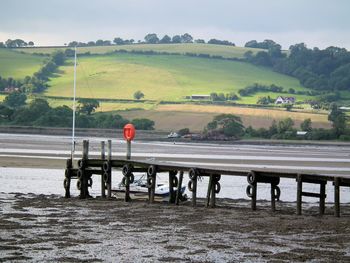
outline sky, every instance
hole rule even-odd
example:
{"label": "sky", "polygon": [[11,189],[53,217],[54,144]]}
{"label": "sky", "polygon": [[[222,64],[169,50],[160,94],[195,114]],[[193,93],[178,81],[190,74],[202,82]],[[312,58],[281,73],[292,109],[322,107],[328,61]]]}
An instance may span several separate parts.
{"label": "sky", "polygon": [[232,41],[238,46],[243,46],[248,41],[254,39],[260,41],[271,39],[282,45],[283,49],[288,49],[290,45],[303,42],[310,48],[315,47],[324,48],[330,46],[344,47],[350,50],[350,0],[344,0],[210,0],[79,0],[1,0],[0,31],[0,43],[10,39],[20,38],[26,41],[33,41],[37,45],[62,45],[75,40],[83,42],[100,39],[107,40],[112,40],[116,37],[128,39],[142,40],[147,33],[155,33],[161,37],[165,34],[172,36],[178,34],[190,33],[195,39],[199,38],[207,40],[213,38]]}

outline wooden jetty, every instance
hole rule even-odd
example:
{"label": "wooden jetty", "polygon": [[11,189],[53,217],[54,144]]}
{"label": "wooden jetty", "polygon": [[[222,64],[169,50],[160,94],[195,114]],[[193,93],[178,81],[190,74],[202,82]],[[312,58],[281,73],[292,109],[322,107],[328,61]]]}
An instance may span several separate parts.
{"label": "wooden jetty", "polygon": [[[350,187],[350,176],[338,175],[327,175],[298,172],[285,171],[261,169],[252,170],[242,169],[231,169],[209,168],[201,166],[193,166],[166,162],[152,161],[135,161],[130,158],[130,153],[129,151],[126,158],[112,159],[112,145],[110,139],[107,143],[107,156],[105,152],[105,142],[101,141],[101,155],[99,159],[93,159],[89,158],[89,141],[83,140],[83,157],[77,161],[78,167],[74,169],[72,159],[68,159],[65,172],[64,186],[65,190],[65,197],[70,198],[70,187],[72,179],[77,179],[77,187],[80,191],[80,198],[83,199],[89,197],[88,189],[92,184],[92,175],[101,176],[101,198],[111,198],[112,192],[112,169],[119,169],[123,174],[125,182],[125,202],[131,201],[130,194],[130,183],[132,183],[134,177],[134,173],[147,173],[148,201],[153,204],[155,197],[156,175],[160,173],[168,173],[170,194],[169,202],[178,205],[180,201],[181,194],[180,190],[182,185],[184,173],[187,173],[189,177],[188,189],[192,192],[191,200],[194,207],[197,205],[197,182],[200,177],[209,177],[208,189],[206,199],[206,207],[215,207],[216,201],[216,196],[220,191],[221,186],[220,183],[221,176],[246,176],[248,184],[246,190],[247,195],[251,200],[251,206],[252,210],[256,210],[258,184],[271,184],[271,207],[272,211],[276,211],[276,203],[279,199],[281,191],[279,187],[280,178],[291,178],[296,180],[297,184],[297,190],[296,199],[297,203],[296,214],[302,215],[302,196],[319,198],[319,214],[323,215],[325,211],[326,188],[327,182],[332,182],[334,187],[334,216],[340,217],[340,187]],[[307,192],[303,191],[303,183],[307,183],[319,185],[319,192]],[[177,187],[177,191],[173,190]]]}

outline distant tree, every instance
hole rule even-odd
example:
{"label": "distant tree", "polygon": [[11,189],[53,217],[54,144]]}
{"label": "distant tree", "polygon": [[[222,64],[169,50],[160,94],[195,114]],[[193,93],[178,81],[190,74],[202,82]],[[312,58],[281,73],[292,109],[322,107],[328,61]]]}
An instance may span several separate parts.
{"label": "distant tree", "polygon": [[104,40],[103,42],[103,46],[110,46],[111,45],[111,41],[109,40]]}
{"label": "distant tree", "polygon": [[135,119],[130,122],[135,126],[136,129],[145,130],[154,130],[154,125],[155,125],[154,121],[144,118],[140,118],[142,119]]}
{"label": "distant tree", "polygon": [[99,106],[99,101],[95,99],[79,99],[78,102],[77,112],[89,115],[97,109],[100,105]]}
{"label": "distant tree", "polygon": [[69,42],[68,45],[70,47],[74,47],[78,46],[78,42],[76,41],[71,41],[73,42]]}
{"label": "distant tree", "polygon": [[179,130],[178,131],[177,133],[181,136],[185,135],[190,133],[190,129],[188,128],[184,128]]}
{"label": "distant tree", "polygon": [[103,46],[104,42],[104,41],[100,39],[96,41],[96,46]]}
{"label": "distant tree", "polygon": [[346,127],[346,117],[343,111],[339,109],[338,105],[336,103],[332,103],[330,112],[328,116],[328,120],[332,122],[332,126],[335,133],[337,137],[345,133]]}
{"label": "distant tree", "polygon": [[114,38],[113,42],[117,45],[123,45],[124,44],[124,40],[122,38],[118,37],[117,37],[115,38]]}
{"label": "distant tree", "polygon": [[139,100],[143,98],[144,98],[144,93],[142,93],[142,92],[138,90],[138,91],[135,92],[133,96],[134,96],[134,99]]}
{"label": "distant tree", "polygon": [[11,119],[12,114],[13,116],[14,110],[10,108],[3,104],[0,104],[0,120],[2,119],[6,119],[4,120],[10,121]]}
{"label": "distant tree", "polygon": [[159,42],[159,37],[158,39],[157,34],[153,33],[151,34],[147,34],[144,39],[145,39],[146,43],[153,44],[155,44]]}
{"label": "distant tree", "polygon": [[190,34],[186,33],[182,35],[181,36],[181,42],[184,43],[191,43],[193,42],[193,38]]}
{"label": "distant tree", "polygon": [[5,48],[7,46],[2,42],[0,42],[0,48]]}
{"label": "distant tree", "polygon": [[257,48],[258,46],[258,42],[256,40],[253,40],[246,42],[245,47],[253,48]]}
{"label": "distant tree", "polygon": [[279,121],[277,125],[277,130],[279,134],[281,134],[285,133],[289,131],[292,131],[294,124],[293,120],[290,118],[286,118],[286,119]]}
{"label": "distant tree", "polygon": [[172,43],[181,43],[181,37],[178,35],[176,35],[172,37]]}
{"label": "distant tree", "polygon": [[300,127],[302,131],[306,131],[308,132],[312,131],[312,122],[310,118],[306,119],[300,124]]}
{"label": "distant tree", "polygon": [[291,111],[293,107],[293,104],[291,104],[287,103],[289,104],[284,104],[283,106],[286,110],[287,111]]}
{"label": "distant tree", "polygon": [[212,122],[206,126],[212,130],[218,130],[218,132],[222,132],[225,136],[239,138],[244,135],[244,127],[243,125],[240,117],[230,114],[221,114],[214,117]]}
{"label": "distant tree", "polygon": [[34,46],[34,42],[33,41],[29,41],[28,44],[28,46],[33,47]]}
{"label": "distant tree", "polygon": [[205,40],[201,39],[197,39],[193,42],[201,44],[205,44]]}
{"label": "distant tree", "polygon": [[[66,57],[65,58],[65,53],[63,51],[59,50],[55,51],[52,55],[52,61],[58,66],[63,65],[65,61]],[[49,70],[53,71],[55,69],[53,68]]]}
{"label": "distant tree", "polygon": [[171,43],[171,38],[167,35],[166,35],[159,41],[159,43],[168,44],[166,43]]}
{"label": "distant tree", "polygon": [[11,93],[5,97],[4,102],[5,105],[11,108],[17,108],[25,105],[26,103],[27,96],[23,93],[19,92],[15,92]]}
{"label": "distant tree", "polygon": [[90,41],[86,44],[89,46],[95,46],[96,44],[94,41]]}

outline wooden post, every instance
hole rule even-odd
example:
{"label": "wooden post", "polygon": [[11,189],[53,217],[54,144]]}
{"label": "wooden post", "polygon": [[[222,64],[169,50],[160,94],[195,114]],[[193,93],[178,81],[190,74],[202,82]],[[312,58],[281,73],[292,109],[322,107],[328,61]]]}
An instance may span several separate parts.
{"label": "wooden post", "polygon": [[129,140],[127,140],[127,152],[126,159],[129,160],[131,159],[131,141]]}
{"label": "wooden post", "polygon": [[192,184],[193,182],[192,199],[192,203],[193,207],[196,207],[197,191],[197,175],[194,175],[193,177]]}
{"label": "wooden post", "polygon": [[302,177],[299,173],[297,176],[297,215],[301,215],[302,211]]}
{"label": "wooden post", "polygon": [[66,164],[65,177],[64,181],[65,193],[65,198],[70,198],[70,191],[71,177],[73,165],[73,159],[71,158],[72,159],[67,159]]}
{"label": "wooden post", "polygon": [[150,203],[154,203],[155,194],[156,182],[156,174],[155,174],[150,177],[152,177],[152,181],[151,192]]}
{"label": "wooden post", "polygon": [[110,168],[108,172],[108,177],[107,192],[107,197],[110,198],[111,198],[111,191],[112,177],[111,173],[112,167],[111,168],[112,152],[112,141],[110,140],[108,140],[107,145],[107,150],[108,152],[107,159],[110,165]]}
{"label": "wooden post", "polygon": [[83,199],[87,197],[88,197],[88,192],[87,177],[85,173],[85,166],[87,162],[88,158],[89,150],[89,141],[87,140],[83,140],[83,146],[82,165],[81,169],[82,173],[81,181],[80,198]]}
{"label": "wooden post", "polygon": [[[103,169],[101,165],[101,197],[104,198],[106,197],[106,192],[105,192],[106,190],[105,183],[103,179]],[[102,161],[105,160],[105,141],[101,141],[101,159]]]}
{"label": "wooden post", "polygon": [[319,209],[319,213],[320,215],[324,215],[325,211],[325,203],[326,191],[325,193],[326,186],[325,188],[326,182],[322,182],[320,185],[320,194]]}
{"label": "wooden post", "polygon": [[276,210],[276,200],[275,191],[276,185],[272,183],[271,184],[271,208],[274,213]]}
{"label": "wooden post", "polygon": [[131,201],[130,192],[130,175],[127,175],[125,178],[125,196],[124,201],[127,202]]}
{"label": "wooden post", "polygon": [[211,174],[210,173],[208,186],[206,200],[206,207],[209,207],[211,195],[212,194],[213,182],[213,175]]}
{"label": "wooden post", "polygon": [[181,194],[181,190],[182,186],[183,176],[184,172],[182,171],[180,171],[178,183],[177,188],[177,190],[175,204],[178,205],[179,205],[179,201]]}
{"label": "wooden post", "polygon": [[216,175],[212,175],[210,176],[215,178],[212,178],[211,186],[211,190],[210,207],[213,208],[214,208],[216,204],[216,193],[215,189],[216,185],[218,182]]}
{"label": "wooden post", "polygon": [[251,206],[252,210],[256,210],[257,194],[257,182],[254,182],[252,185],[251,183],[252,191]]}
{"label": "wooden post", "polygon": [[175,201],[174,194],[174,190],[175,184],[174,186],[174,181],[176,177],[177,176],[173,173],[175,172],[170,171],[169,174],[169,199],[168,203],[174,203]]}
{"label": "wooden post", "polygon": [[336,217],[340,217],[340,179],[339,177],[335,177],[334,180],[334,214]]}

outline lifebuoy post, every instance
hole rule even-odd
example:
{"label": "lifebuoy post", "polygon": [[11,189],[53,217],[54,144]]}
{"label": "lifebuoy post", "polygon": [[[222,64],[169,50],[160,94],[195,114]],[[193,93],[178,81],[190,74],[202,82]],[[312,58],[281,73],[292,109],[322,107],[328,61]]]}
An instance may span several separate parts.
{"label": "lifebuoy post", "polygon": [[124,127],[123,132],[124,139],[127,141],[127,152],[126,159],[129,160],[130,160],[131,156],[131,141],[134,139],[136,132],[134,125],[130,124],[126,124]]}

